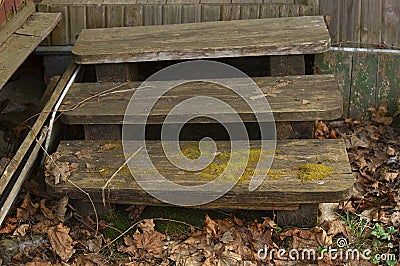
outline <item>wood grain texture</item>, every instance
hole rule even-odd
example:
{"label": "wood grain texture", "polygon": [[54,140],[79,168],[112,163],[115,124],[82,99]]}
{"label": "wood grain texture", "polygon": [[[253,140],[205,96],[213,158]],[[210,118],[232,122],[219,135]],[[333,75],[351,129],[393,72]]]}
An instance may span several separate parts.
{"label": "wood grain texture", "polygon": [[[317,76],[311,75],[309,76],[269,77],[254,79],[260,88],[266,96],[276,121],[313,121],[317,119],[332,120],[340,117],[342,113],[342,99],[333,75],[323,75]],[[59,111],[74,109],[70,111],[64,111],[61,120],[67,124],[121,124],[123,119],[128,102],[135,90],[118,93],[108,94],[102,97],[94,97],[78,108],[73,108],[76,104],[92,96],[113,88],[117,91],[137,88],[140,83],[132,83],[121,87],[111,83],[75,83],[64,100],[69,104],[62,106]],[[241,117],[247,122],[256,121],[253,112],[244,102],[241,98],[227,89],[212,83],[188,83],[175,88],[159,99],[153,109],[147,122],[151,124],[161,123],[172,108],[188,98],[196,96],[205,96],[216,97],[230,104]],[[208,112],[202,106],[186,111],[196,117],[199,111],[203,115]],[[292,83],[277,89],[278,80],[291,80]],[[131,116],[139,118],[145,116],[141,110]],[[199,123],[209,123],[210,119],[195,120]],[[147,103],[152,97],[142,99],[141,104]],[[303,104],[303,100],[308,100],[310,104]],[[238,84],[238,80],[233,79],[231,82]]]}
{"label": "wood grain texture", "polygon": [[[328,50],[330,45],[330,38],[322,17],[315,16],[311,17],[300,17],[269,19],[226,21],[142,27],[83,30],[72,51],[78,64],[88,64],[111,63],[191,59],[248,56],[275,55],[304,54],[320,53]],[[290,40],[287,36],[291,36]]]}
{"label": "wood grain texture", "polygon": [[25,23],[0,46],[0,90],[19,67],[31,53],[50,33],[57,25],[61,18],[61,13],[44,13],[36,12],[31,15]]}
{"label": "wood grain texture", "polygon": [[381,35],[382,23],[381,19],[382,13],[382,0],[363,0],[362,3],[360,33],[361,42],[364,47],[374,47],[381,42]]}
{"label": "wood grain texture", "polygon": [[395,0],[383,0],[383,9],[382,16],[383,20],[382,31],[382,43],[392,48],[400,49],[400,26],[399,28],[400,22],[400,2]]}
{"label": "wood grain texture", "polygon": [[[278,171],[282,174],[281,178],[274,179],[267,176],[261,185],[254,191],[248,192],[249,179],[239,184],[221,198],[215,201],[211,207],[255,209],[265,209],[269,203],[290,203],[294,204],[303,203],[337,202],[348,199],[352,190],[353,178],[343,140],[290,140],[278,142],[271,169]],[[75,184],[90,194],[94,201],[101,201],[101,187],[105,185],[107,180],[123,163],[125,159],[122,153],[122,146],[118,142],[102,141],[62,141],[57,151],[61,154],[61,161],[79,164],[77,170],[73,171],[69,179]],[[142,190],[132,177],[129,171],[125,169],[117,173],[106,190],[106,202],[148,205],[157,205],[164,204]],[[197,172],[187,172],[175,167],[166,160],[162,149],[161,142],[147,142],[146,148],[158,171],[175,183],[189,186],[203,184],[208,181],[199,177]],[[334,172],[321,183],[316,180],[301,182],[295,169],[301,164],[318,162],[332,166]],[[66,194],[75,199],[83,199],[85,195],[69,183],[55,185],[47,178],[47,188],[50,193],[57,196],[62,196]],[[131,168],[136,176],[144,172],[141,167],[144,156],[140,151],[133,159],[136,166]],[[218,151],[223,151],[229,148],[229,144],[225,142],[216,142]],[[114,143],[114,148],[101,152],[97,152],[101,146],[107,143]],[[91,157],[90,159],[83,158],[79,159],[75,154],[79,151],[83,151]],[[182,147],[195,144],[181,142]],[[157,188],[164,189],[163,184],[158,182]],[[257,148],[259,144],[252,142],[252,148]]]}
{"label": "wood grain texture", "polygon": [[359,44],[360,40],[360,33],[361,11],[361,0],[339,0],[340,4],[340,15],[341,13],[340,22],[339,37],[340,41],[344,43],[348,42],[348,45],[355,45]]}
{"label": "wood grain texture", "polygon": [[330,35],[332,39],[332,43],[336,44],[340,41],[339,34],[339,24],[341,16],[339,12],[339,8],[340,0],[335,1],[329,0],[320,0],[320,10],[319,14],[324,16],[327,18],[327,22]]}

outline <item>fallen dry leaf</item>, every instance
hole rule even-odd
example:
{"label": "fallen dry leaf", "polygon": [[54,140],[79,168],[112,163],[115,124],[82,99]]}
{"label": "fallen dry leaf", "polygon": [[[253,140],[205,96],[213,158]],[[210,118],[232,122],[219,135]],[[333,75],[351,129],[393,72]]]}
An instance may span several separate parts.
{"label": "fallen dry leaf", "polygon": [[17,208],[17,211],[16,218],[21,221],[27,221],[30,217],[34,215],[39,207],[39,204],[37,203],[33,203],[32,201],[29,193],[26,193],[24,197],[22,202],[19,208]]}
{"label": "fallen dry leaf", "polygon": [[41,212],[42,212],[45,217],[51,220],[54,220],[55,219],[55,215],[53,214],[52,210],[49,209],[46,205],[46,199],[41,199],[43,200],[40,200],[39,204]]}
{"label": "fallen dry leaf", "polygon": [[57,218],[59,222],[63,223],[65,218],[65,215],[67,210],[68,200],[69,202],[69,197],[67,196],[65,196],[59,200],[56,207],[55,212],[55,218]]}
{"label": "fallen dry leaf", "polygon": [[15,218],[7,217],[5,221],[5,222],[4,226],[0,229],[0,234],[10,234],[17,228],[17,224],[18,220]]}
{"label": "fallen dry leaf", "polygon": [[14,236],[18,236],[23,237],[26,235],[29,230],[30,226],[29,224],[23,224],[21,225],[14,231],[12,235]]}
{"label": "fallen dry leaf", "polygon": [[92,253],[90,254],[82,254],[78,256],[74,265],[77,266],[96,266],[109,265],[110,263],[108,258],[100,254],[96,253]]}
{"label": "fallen dry leaf", "polygon": [[70,228],[67,227],[60,223],[60,224],[50,228],[48,231],[48,238],[50,242],[52,248],[55,253],[64,261],[66,261],[71,258],[75,251],[73,247],[73,241],[69,234]]}
{"label": "fallen dry leaf", "polygon": [[44,173],[46,177],[49,177],[54,179],[55,184],[59,184],[61,182],[65,182],[67,179],[71,174],[69,162],[61,162],[58,160],[62,157],[59,153],[55,153],[49,156],[46,160],[45,167],[45,171]]}
{"label": "fallen dry leaf", "polygon": [[105,144],[99,147],[100,148],[96,151],[99,152],[103,152],[107,150],[116,148],[117,146],[117,144],[110,143],[106,143],[108,144]]}
{"label": "fallen dry leaf", "polygon": [[371,112],[371,120],[378,123],[388,126],[388,125],[392,124],[393,120],[393,118],[388,116],[386,116],[388,112],[388,101],[386,100],[384,100],[378,108],[378,110],[375,109],[377,108],[371,107],[367,110]]}
{"label": "fallen dry leaf", "polygon": [[317,120],[315,120],[314,123],[314,138],[317,139],[325,138],[325,135],[329,132],[329,128],[326,125],[326,124],[321,121]]}

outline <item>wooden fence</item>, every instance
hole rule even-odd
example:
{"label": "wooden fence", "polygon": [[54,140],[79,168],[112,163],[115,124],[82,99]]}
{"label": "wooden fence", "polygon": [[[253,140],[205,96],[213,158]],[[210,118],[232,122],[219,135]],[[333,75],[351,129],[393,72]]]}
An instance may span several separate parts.
{"label": "wooden fence", "polygon": [[382,52],[357,52],[335,51],[316,56],[316,60],[315,69],[317,73],[334,73],[337,80],[344,99],[344,116],[356,119],[370,119],[369,107],[378,107],[384,100],[388,101],[389,106],[389,114],[394,115],[398,109],[398,100],[400,96],[400,54],[393,54]]}
{"label": "wooden fence", "polygon": [[319,10],[319,0],[135,0],[131,1],[117,0],[43,0],[38,7],[39,11],[46,12],[62,12],[64,18],[59,26],[52,34],[46,45],[73,45],[83,28],[89,28],[133,26],[185,23],[196,22],[226,20],[244,19],[314,15],[318,14]]}
{"label": "wooden fence", "polygon": [[400,0],[320,0],[320,13],[323,15],[329,15],[328,22],[333,43],[339,46],[352,47],[373,47],[378,48],[382,47],[396,49],[400,49]]}

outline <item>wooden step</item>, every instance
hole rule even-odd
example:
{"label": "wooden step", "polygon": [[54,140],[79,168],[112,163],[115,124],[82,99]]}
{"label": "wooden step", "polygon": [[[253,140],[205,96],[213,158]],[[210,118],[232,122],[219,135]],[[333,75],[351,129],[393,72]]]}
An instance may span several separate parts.
{"label": "wooden step", "polygon": [[[348,199],[352,190],[353,178],[348,159],[344,142],[340,140],[290,140],[278,141],[275,155],[271,169],[262,184],[253,193],[248,190],[249,179],[239,183],[227,194],[215,201],[200,207],[208,208],[253,209],[265,210],[270,209],[290,209],[303,204],[315,204],[323,202],[338,202]],[[57,150],[60,156],[59,162],[68,162],[76,168],[68,178],[72,183],[67,182],[54,185],[54,180],[46,178],[47,188],[50,194],[60,197],[66,195],[74,199],[87,200],[87,196],[82,191],[89,193],[92,199],[98,202],[102,201],[102,188],[113,174],[117,173],[107,187],[105,195],[105,202],[124,204],[153,205],[166,205],[145,192],[136,182],[126,166],[117,171],[123,164],[125,160],[122,150],[121,142],[105,141],[62,141]],[[178,169],[168,162],[164,155],[160,141],[147,142],[146,147],[150,157],[160,173],[176,183],[190,186],[203,184],[209,181],[208,176],[199,172],[191,172]],[[298,167],[304,164],[321,164],[333,168],[330,175],[322,179],[300,180]],[[199,143],[196,142],[180,142],[182,149],[189,151]],[[216,142],[219,153],[229,150],[229,142]],[[133,170],[136,177],[145,171],[139,162]],[[250,149],[258,149],[261,142],[253,141]],[[250,161],[247,169],[252,169],[256,163]],[[145,155],[141,151],[135,155],[138,159]]]}
{"label": "wooden step", "polygon": [[[57,25],[61,18],[61,13],[48,13],[34,12],[35,8],[34,3],[28,3],[28,5],[9,22],[3,26],[0,30],[0,91],[18,68],[39,44],[46,38]],[[18,24],[20,28],[15,28]]]}
{"label": "wooden step", "polygon": [[141,27],[104,28],[100,29],[83,29],[72,51],[78,64],[83,64],[121,63],[151,61],[231,57],[303,54],[312,54],[326,52],[330,46],[330,37],[326,25],[322,16],[312,16],[308,17],[295,17],[248,20],[210,22],[167,25],[160,25]]}
{"label": "wooden step", "polygon": [[110,0],[42,0],[38,6],[38,10],[42,12],[63,12],[63,19],[59,29],[52,33],[51,37],[46,45],[73,45],[78,37],[82,29],[87,28],[97,28],[126,27],[169,24],[189,23],[209,21],[248,19],[254,19],[274,17],[284,17],[317,15],[319,12],[318,0],[307,1],[299,0],[245,0],[237,1],[205,0],[188,1],[186,0],[149,0],[142,1]]}
{"label": "wooden step", "polygon": [[[254,78],[254,79],[269,102],[275,121],[279,123],[278,128],[299,127],[298,134],[290,134],[283,138],[304,137],[308,135],[308,138],[312,137],[312,130],[306,134],[299,132],[304,130],[298,122],[311,122],[311,128],[313,120],[333,120],[339,118],[342,113],[342,98],[333,75],[307,75],[305,76],[292,76],[277,78],[270,77]],[[120,139],[121,125],[124,119],[125,112],[128,102],[140,83],[132,83],[124,85],[112,83],[74,83],[64,101],[64,105],[59,109],[62,113],[61,120],[65,123],[71,125],[85,125],[88,137],[93,130],[100,132],[98,139],[108,139],[101,136],[102,132],[110,132],[105,134],[111,134],[109,138]],[[256,122],[254,114],[239,96],[235,95],[229,90],[214,84],[209,83],[197,84],[190,83],[180,86],[170,91],[160,99],[148,117],[147,124],[160,124],[172,108],[178,103],[190,97],[202,95],[216,97],[230,104],[245,122]],[[190,121],[194,123],[211,123],[210,119],[203,118]],[[141,118],[144,114],[138,111],[135,115]],[[194,115],[199,110],[187,110]],[[288,121],[293,121],[292,125],[286,125]],[[255,99],[249,101],[261,101],[261,98]],[[101,128],[93,129],[93,126],[100,126]],[[202,114],[206,114],[207,110],[202,110]],[[149,98],[142,101],[149,101]],[[93,139],[91,136],[86,139]]]}

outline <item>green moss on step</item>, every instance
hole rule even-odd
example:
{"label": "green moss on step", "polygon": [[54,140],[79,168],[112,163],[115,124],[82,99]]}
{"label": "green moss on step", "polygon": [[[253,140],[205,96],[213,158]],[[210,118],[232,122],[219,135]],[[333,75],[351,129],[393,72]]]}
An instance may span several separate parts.
{"label": "green moss on step", "polygon": [[310,163],[306,164],[302,164],[297,167],[298,172],[298,176],[300,180],[305,181],[319,179],[323,179],[329,176],[333,173],[333,168],[325,165],[323,164],[317,164]]}
{"label": "green moss on step", "polygon": [[273,179],[280,179],[283,175],[284,173],[281,171],[270,169],[269,171],[268,169],[268,173],[267,175]]}

